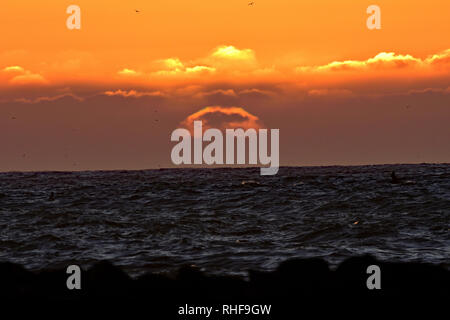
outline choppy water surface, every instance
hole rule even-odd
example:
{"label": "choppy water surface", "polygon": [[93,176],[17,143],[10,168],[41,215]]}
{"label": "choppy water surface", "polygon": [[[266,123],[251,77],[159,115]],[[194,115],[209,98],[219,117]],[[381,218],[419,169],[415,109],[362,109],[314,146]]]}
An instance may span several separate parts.
{"label": "choppy water surface", "polygon": [[[108,259],[135,275],[145,271],[165,272],[173,270],[184,264],[194,264],[212,273],[240,274],[249,269],[273,269],[282,261],[292,257],[321,257],[335,264],[350,256],[368,253],[389,261],[421,261],[448,264],[450,253],[450,165],[387,165],[382,166],[281,168],[277,176],[259,176],[259,169],[183,169],[132,171],[45,173],[0,173],[0,260],[20,263],[31,269],[64,266],[72,262],[87,266],[99,260]],[[403,180],[412,180],[404,184],[390,184],[390,173],[393,169]]]}

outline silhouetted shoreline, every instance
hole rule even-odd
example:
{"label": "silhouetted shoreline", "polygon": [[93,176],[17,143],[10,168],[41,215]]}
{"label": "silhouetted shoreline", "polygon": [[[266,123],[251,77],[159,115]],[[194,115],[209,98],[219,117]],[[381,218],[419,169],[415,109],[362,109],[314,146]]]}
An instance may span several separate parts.
{"label": "silhouetted shoreline", "polygon": [[[137,278],[132,278],[119,268],[106,261],[100,262],[81,272],[81,290],[67,290],[66,281],[70,274],[66,274],[66,269],[29,271],[20,265],[6,262],[0,263],[0,297],[2,301],[20,302],[29,301],[37,302],[41,305],[63,303],[110,305],[113,309],[115,304],[149,308],[160,314],[166,314],[165,318],[177,318],[177,308],[186,305],[261,304],[271,304],[273,309],[270,319],[289,314],[297,307],[300,301],[305,308],[310,303],[348,303],[360,306],[375,303],[399,303],[399,301],[445,301],[450,297],[450,273],[444,266],[421,263],[399,263],[379,261],[371,256],[352,257],[344,261],[334,270],[330,269],[328,263],[319,258],[286,260],[273,272],[249,271],[247,280],[239,277],[208,275],[193,267],[188,266],[180,268],[174,276],[147,273]],[[369,275],[366,268],[371,265],[378,265],[381,271],[381,289],[369,290],[366,283]]]}

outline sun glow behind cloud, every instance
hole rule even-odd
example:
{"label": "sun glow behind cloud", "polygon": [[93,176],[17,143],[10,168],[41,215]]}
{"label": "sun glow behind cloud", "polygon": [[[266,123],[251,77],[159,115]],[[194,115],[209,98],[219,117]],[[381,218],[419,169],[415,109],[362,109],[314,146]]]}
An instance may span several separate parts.
{"label": "sun glow behind cloud", "polygon": [[208,106],[188,116],[181,124],[181,125],[189,130],[193,130],[193,121],[202,121],[204,129],[213,128],[217,128],[223,130],[232,128],[255,129],[260,129],[263,125],[259,118],[240,107],[236,107]]}

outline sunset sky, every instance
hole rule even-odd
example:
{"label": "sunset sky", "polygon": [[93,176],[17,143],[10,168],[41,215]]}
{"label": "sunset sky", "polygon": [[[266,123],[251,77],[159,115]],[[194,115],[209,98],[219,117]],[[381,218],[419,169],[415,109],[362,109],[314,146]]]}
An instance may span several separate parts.
{"label": "sunset sky", "polygon": [[[408,1],[319,0],[313,1],[277,0],[256,0],[252,7],[247,0],[208,1],[200,0],[105,1],[89,0],[62,1],[52,0],[39,1],[3,0],[0,15],[0,171],[23,170],[63,170],[140,169],[172,166],[170,158],[170,134],[176,128],[206,116],[221,128],[239,121],[259,127],[280,128],[280,160],[282,165],[311,165],[450,162],[450,0]],[[68,30],[66,7],[76,3],[81,9],[81,30]],[[381,8],[381,30],[368,30],[366,8],[373,3]]]}

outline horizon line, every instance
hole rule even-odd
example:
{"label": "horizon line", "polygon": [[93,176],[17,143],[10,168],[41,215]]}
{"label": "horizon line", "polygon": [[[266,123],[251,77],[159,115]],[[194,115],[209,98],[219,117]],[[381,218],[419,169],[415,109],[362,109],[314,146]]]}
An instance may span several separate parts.
{"label": "horizon line", "polygon": [[[145,171],[180,170],[197,170],[236,169],[259,169],[265,166],[252,166],[238,165],[240,166],[214,165],[209,166],[201,165],[191,165],[187,166],[178,166],[154,168],[138,169],[97,169],[75,170],[16,170],[6,171],[0,170],[0,174],[17,173],[73,173],[96,172],[116,172],[125,171],[130,172]],[[450,165],[450,162],[416,162],[414,163],[389,163],[367,164],[352,164],[314,165],[287,165],[279,166],[279,169],[286,168],[314,168],[337,167],[357,167],[380,166],[378,167],[387,166],[402,166],[411,165],[415,166],[424,165]]]}

